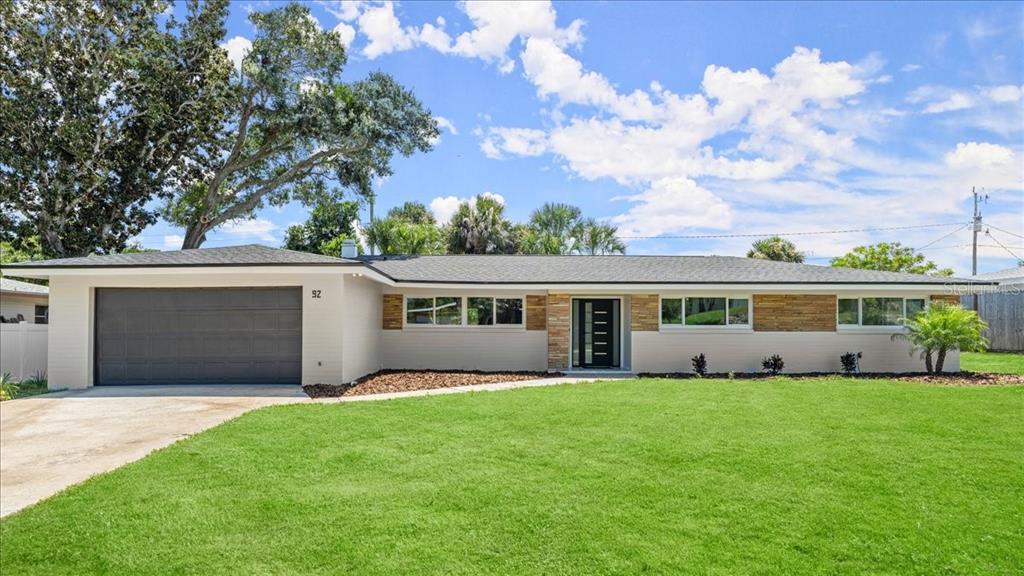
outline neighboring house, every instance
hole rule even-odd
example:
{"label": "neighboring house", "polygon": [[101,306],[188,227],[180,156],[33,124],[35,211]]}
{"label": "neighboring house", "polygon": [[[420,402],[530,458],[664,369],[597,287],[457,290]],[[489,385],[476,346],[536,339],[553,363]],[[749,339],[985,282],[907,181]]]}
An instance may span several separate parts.
{"label": "neighboring house", "polygon": [[0,277],[0,315],[4,322],[18,322],[22,321],[37,324],[48,324],[48,287],[41,285]]}
{"label": "neighboring house", "polygon": [[[787,372],[838,371],[842,352],[863,352],[864,371],[920,371],[924,364],[906,343],[890,341],[903,319],[939,299],[956,301],[951,288],[968,280],[713,256],[440,256],[356,258],[329,257],[252,245],[248,246],[26,262],[5,266],[5,273],[50,279],[50,304],[54,311],[50,333],[49,383],[54,387],[76,388],[104,384],[215,383],[344,383],[383,368],[658,372],[689,371],[691,356],[706,353],[710,371],[760,371],[763,356],[781,354]],[[948,370],[959,369],[958,355],[947,358]]]}
{"label": "neighboring house", "polygon": [[961,298],[964,308],[973,308],[977,298],[977,310],[982,319],[988,323],[989,327],[984,334],[990,341],[990,350],[1024,352],[1024,265],[994,272],[972,276],[972,280],[979,282],[999,282],[998,290],[994,291],[981,289],[977,295],[966,295]]}

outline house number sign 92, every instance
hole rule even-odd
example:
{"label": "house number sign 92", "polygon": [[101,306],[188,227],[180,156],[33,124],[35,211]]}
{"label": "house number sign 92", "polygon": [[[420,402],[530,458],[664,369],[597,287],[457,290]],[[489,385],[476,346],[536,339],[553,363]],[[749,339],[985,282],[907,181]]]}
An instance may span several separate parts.
{"label": "house number sign 92", "polygon": [[311,297],[314,299],[319,299],[322,297],[321,290],[316,289],[312,289],[314,290],[311,290]]}

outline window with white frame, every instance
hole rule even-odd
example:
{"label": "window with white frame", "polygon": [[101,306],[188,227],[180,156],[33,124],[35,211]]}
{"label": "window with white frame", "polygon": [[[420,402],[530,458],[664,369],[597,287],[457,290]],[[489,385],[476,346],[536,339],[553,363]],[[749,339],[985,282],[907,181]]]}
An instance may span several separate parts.
{"label": "window with white frame", "polygon": [[925,310],[927,301],[923,298],[879,297],[863,297],[861,298],[839,298],[837,305],[837,321],[840,326],[867,326],[871,327],[890,326],[902,326],[907,319],[911,319]]}
{"label": "window with white frame", "polygon": [[677,326],[749,326],[750,320],[749,298],[741,298],[699,296],[691,296],[676,298],[661,298],[661,324],[668,327]]}
{"label": "window with white frame", "polygon": [[515,297],[469,296],[435,296],[433,297],[406,297],[406,325],[475,326],[523,326],[524,299]]}
{"label": "window with white frame", "polygon": [[412,325],[462,325],[462,297],[408,297],[406,301],[406,323]]}
{"label": "window with white frame", "polygon": [[523,300],[519,298],[481,297],[467,297],[467,324],[471,326],[506,325],[521,325],[523,321]]}

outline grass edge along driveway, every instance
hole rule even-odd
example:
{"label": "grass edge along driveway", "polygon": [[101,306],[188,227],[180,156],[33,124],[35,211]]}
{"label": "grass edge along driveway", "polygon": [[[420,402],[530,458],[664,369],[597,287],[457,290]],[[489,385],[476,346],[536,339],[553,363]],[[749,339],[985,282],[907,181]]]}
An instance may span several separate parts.
{"label": "grass edge along driveway", "polygon": [[637,380],[351,404],[289,406],[258,410],[69,490],[34,507],[0,521],[0,571],[4,574],[236,574],[503,574],[768,573],[1010,574],[1024,564],[1024,423],[1024,387],[949,387],[879,381],[781,379],[764,381],[692,380]]}

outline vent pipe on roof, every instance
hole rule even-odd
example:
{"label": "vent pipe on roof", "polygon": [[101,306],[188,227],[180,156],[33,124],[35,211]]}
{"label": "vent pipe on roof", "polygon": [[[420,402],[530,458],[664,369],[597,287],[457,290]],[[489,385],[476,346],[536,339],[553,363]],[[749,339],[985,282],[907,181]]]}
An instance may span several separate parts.
{"label": "vent pipe on roof", "polygon": [[342,244],[340,257],[350,259],[356,258],[358,256],[357,247],[356,243],[354,239],[345,239]]}

